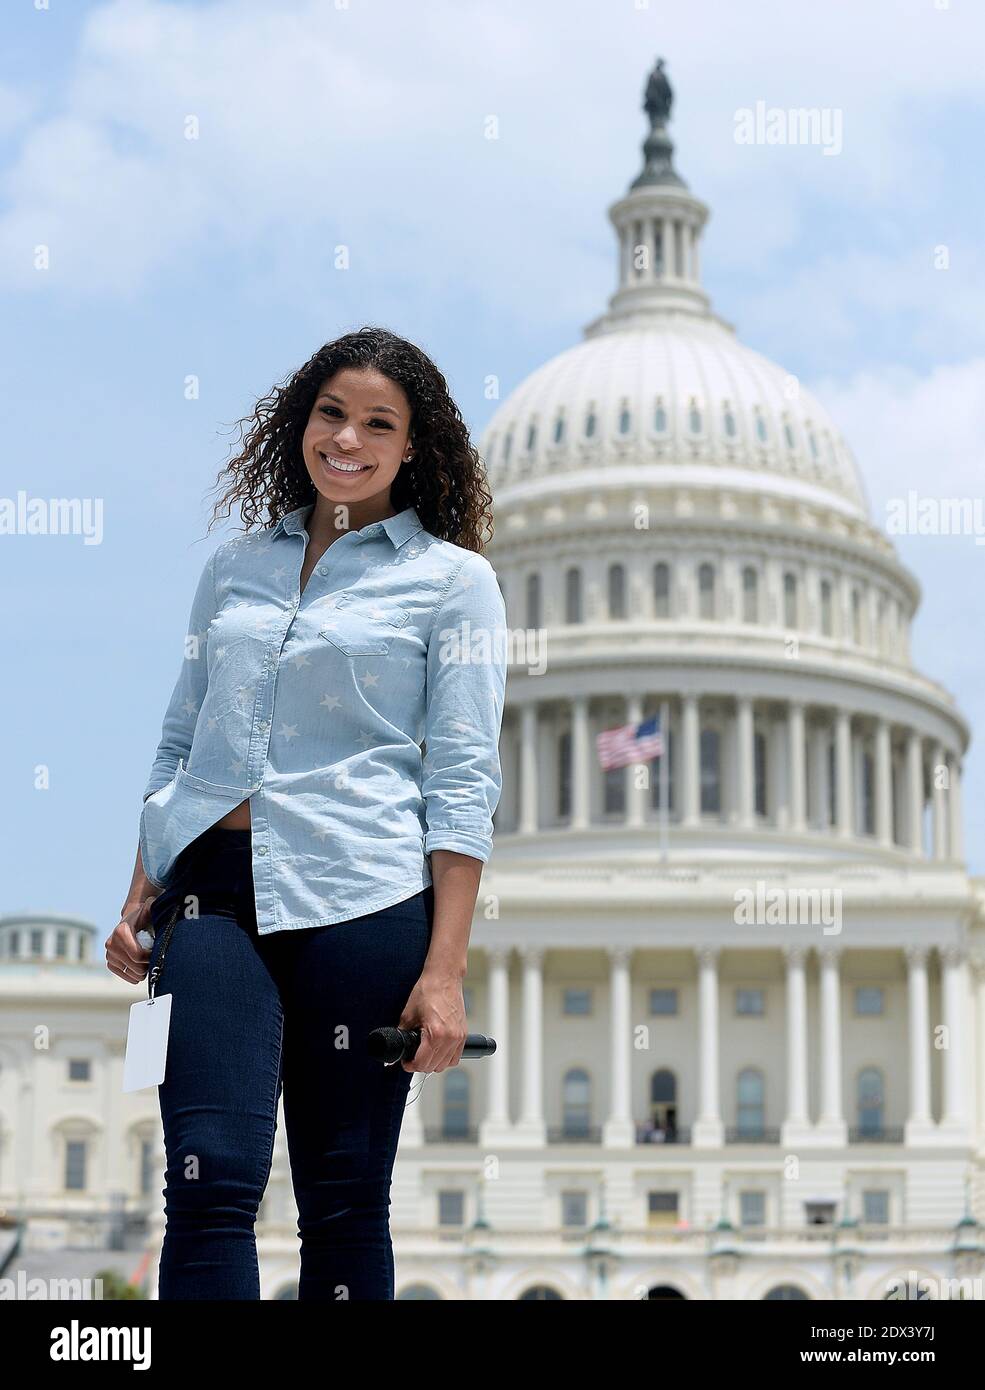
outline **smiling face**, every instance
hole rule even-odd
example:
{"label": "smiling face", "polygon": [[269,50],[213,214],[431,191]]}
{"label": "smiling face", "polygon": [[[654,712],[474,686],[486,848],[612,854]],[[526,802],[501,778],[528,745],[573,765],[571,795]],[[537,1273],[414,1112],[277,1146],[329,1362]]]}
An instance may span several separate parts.
{"label": "smiling face", "polygon": [[389,489],[403,461],[414,452],[409,444],[411,410],[404,389],[375,369],[344,368],[320,384],[301,443],[305,465],[318,494],[332,504],[358,505],[359,511],[367,503],[389,505]]}

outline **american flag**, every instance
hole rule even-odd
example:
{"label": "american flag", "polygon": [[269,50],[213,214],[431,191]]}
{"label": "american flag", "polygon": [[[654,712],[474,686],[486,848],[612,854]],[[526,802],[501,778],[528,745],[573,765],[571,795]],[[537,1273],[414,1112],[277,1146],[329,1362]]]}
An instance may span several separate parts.
{"label": "american flag", "polygon": [[606,770],[643,762],[662,755],[663,743],[659,728],[659,720],[656,715],[638,724],[631,724],[603,731],[597,735],[596,742],[598,756],[601,767]]}

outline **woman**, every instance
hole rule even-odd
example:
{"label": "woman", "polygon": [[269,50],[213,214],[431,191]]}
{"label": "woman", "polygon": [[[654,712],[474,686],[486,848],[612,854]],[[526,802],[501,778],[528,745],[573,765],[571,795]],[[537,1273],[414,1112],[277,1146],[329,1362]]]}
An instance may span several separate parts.
{"label": "woman", "polygon": [[[150,974],[173,999],[165,1079],[159,1088],[167,1161],[159,1294],[162,1299],[259,1299],[254,1221],[269,1175],[281,1087],[301,1246],[300,1299],[393,1299],[393,1267],[388,1218],[390,1179],[411,1072],[440,1072],[459,1063],[467,1032],[462,991],[470,927],[501,788],[498,747],[506,678],[505,611],[495,572],[480,552],[491,503],[479,459],[441,373],[419,348],[383,330],[362,329],[321,348],[300,370],[259,402],[221,502],[239,501],[246,533],[221,543],[206,563],[194,599],[182,663],[145,793],[135,871],[118,924],[106,943],[108,969],[131,984]],[[377,1026],[421,1029],[421,1045],[412,1061],[386,1068],[367,1055],[366,1036]],[[148,952],[134,938],[150,922],[156,934]]]}

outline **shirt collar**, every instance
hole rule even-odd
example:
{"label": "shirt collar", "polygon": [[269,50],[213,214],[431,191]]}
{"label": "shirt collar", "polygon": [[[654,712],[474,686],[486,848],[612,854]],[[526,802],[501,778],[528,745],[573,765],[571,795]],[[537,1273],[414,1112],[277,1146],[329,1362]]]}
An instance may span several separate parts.
{"label": "shirt collar", "polygon": [[[393,516],[365,526],[356,532],[358,536],[368,538],[385,532],[396,549],[424,527],[414,507],[410,506]],[[275,539],[281,534],[300,534],[304,532],[306,521],[315,504],[309,503],[299,507],[279,519],[270,531],[271,539]]]}

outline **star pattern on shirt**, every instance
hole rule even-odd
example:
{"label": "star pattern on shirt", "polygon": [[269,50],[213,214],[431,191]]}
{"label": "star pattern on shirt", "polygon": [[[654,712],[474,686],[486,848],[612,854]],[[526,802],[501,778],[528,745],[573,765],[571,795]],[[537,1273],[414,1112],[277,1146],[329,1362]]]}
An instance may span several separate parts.
{"label": "star pattern on shirt", "polygon": [[377,686],[379,683],[379,675],[366,670],[360,678],[360,682],[368,689],[372,686]]}
{"label": "star pattern on shirt", "polygon": [[323,696],[320,702],[321,705],[333,710],[337,708],[341,705],[341,700],[339,696],[328,694]]}
{"label": "star pattern on shirt", "polygon": [[289,740],[299,736],[298,725],[292,725],[282,724],[278,731],[279,735]]}

